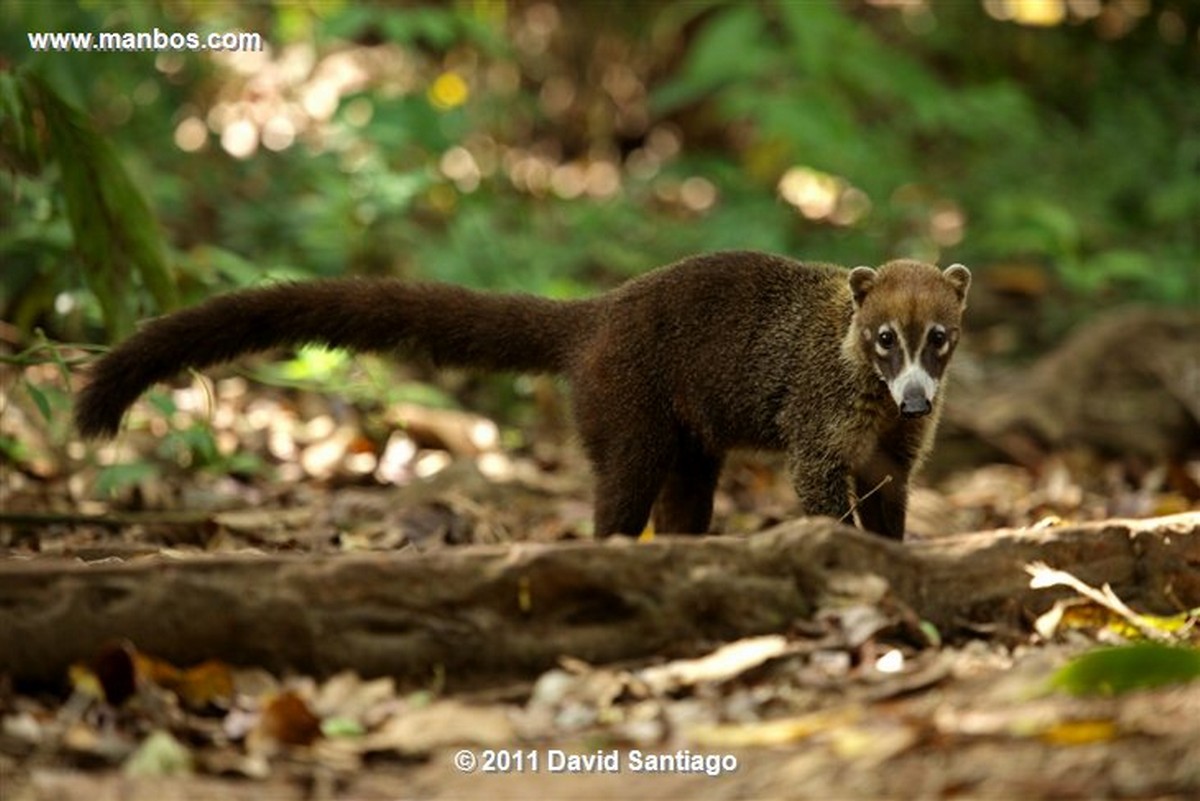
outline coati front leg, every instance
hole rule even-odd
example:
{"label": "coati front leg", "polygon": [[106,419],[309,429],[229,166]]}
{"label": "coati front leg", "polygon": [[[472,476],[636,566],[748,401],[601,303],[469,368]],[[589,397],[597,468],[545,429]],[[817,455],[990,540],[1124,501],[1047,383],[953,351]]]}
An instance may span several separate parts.
{"label": "coati front leg", "polygon": [[674,533],[703,534],[708,532],[711,522],[715,489],[723,461],[722,456],[709,453],[697,439],[685,433],[682,437],[674,461],[667,474],[666,480],[655,504],[653,514],[654,528],[657,533]]}
{"label": "coati front leg", "polygon": [[921,448],[926,429],[922,424],[900,427],[881,438],[876,451],[855,473],[854,479],[857,511],[863,529],[897,540],[902,540],[905,533],[909,479]]}
{"label": "coati front leg", "polygon": [[866,470],[855,476],[856,509],[862,528],[892,539],[902,540],[905,532],[908,483],[908,472],[897,469],[890,471]]}
{"label": "coati front leg", "polygon": [[850,471],[842,461],[832,454],[814,457],[810,450],[791,448],[788,455],[788,464],[793,486],[798,498],[802,514],[810,516],[829,516],[841,521],[847,521],[851,512],[850,501]]}

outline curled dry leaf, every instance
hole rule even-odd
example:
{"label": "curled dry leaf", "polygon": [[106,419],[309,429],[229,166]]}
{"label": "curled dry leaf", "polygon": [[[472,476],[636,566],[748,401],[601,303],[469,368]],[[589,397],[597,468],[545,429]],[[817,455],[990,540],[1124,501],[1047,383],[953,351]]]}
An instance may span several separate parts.
{"label": "curled dry leaf", "polygon": [[661,694],[703,682],[717,682],[731,679],[772,659],[789,653],[791,649],[786,638],[779,634],[743,639],[723,646],[711,653],[698,659],[678,660],[662,665],[649,667],[637,672],[636,678],[645,683],[652,692]]}
{"label": "curled dry leaf", "polygon": [[306,701],[294,692],[286,691],[269,699],[263,708],[257,725],[247,738],[247,747],[257,751],[260,746],[266,746],[265,750],[270,750],[270,746],[274,744],[305,746],[310,745],[320,734],[320,720],[310,709]]}
{"label": "curled dry leaf", "polygon": [[[1107,583],[1098,591],[1068,572],[1054,569],[1041,562],[1035,562],[1026,566],[1026,572],[1032,576],[1030,586],[1034,588],[1046,588],[1056,586],[1065,586],[1070,588],[1124,620],[1146,639],[1164,641],[1172,639],[1172,634],[1165,630],[1151,619],[1132,610],[1120,599]],[[1036,627],[1040,634],[1045,630],[1053,631],[1056,619],[1055,615],[1061,617],[1061,609],[1057,612],[1052,609],[1050,613],[1051,617],[1037,621]]]}
{"label": "curled dry leaf", "polygon": [[[103,690],[104,699],[115,706],[121,705],[137,691],[138,681],[137,653],[132,644],[124,641],[106,643],[95,655],[89,663],[87,668]],[[84,673],[74,674],[73,678],[83,679]]]}
{"label": "curled dry leaf", "polygon": [[374,726],[394,712],[402,704],[396,693],[395,681],[391,678],[385,677],[365,681],[354,671],[344,671],[333,676],[321,685],[311,707],[327,723],[332,720],[340,721],[342,725],[351,722],[362,728]]}
{"label": "curled dry leaf", "polygon": [[474,456],[498,450],[500,441],[499,429],[493,421],[480,415],[449,409],[443,409],[407,404],[392,406],[387,416],[388,422],[402,428],[419,447],[444,449],[455,455]]}

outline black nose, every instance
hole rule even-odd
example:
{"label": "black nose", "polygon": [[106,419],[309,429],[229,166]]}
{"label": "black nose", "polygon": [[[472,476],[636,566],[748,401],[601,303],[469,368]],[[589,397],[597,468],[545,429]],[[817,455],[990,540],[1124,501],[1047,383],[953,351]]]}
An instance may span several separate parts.
{"label": "black nose", "polygon": [[908,418],[922,417],[932,412],[932,405],[921,389],[916,387],[910,387],[905,391],[900,408],[902,416]]}

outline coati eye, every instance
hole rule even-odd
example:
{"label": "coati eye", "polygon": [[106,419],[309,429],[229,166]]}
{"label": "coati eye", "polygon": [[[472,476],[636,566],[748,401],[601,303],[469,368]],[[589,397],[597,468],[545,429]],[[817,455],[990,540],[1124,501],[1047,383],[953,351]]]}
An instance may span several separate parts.
{"label": "coati eye", "polygon": [[894,332],[889,329],[879,331],[877,339],[879,346],[886,350],[890,350],[896,343],[896,336]]}
{"label": "coati eye", "polygon": [[928,332],[928,341],[934,348],[940,348],[947,343],[947,335],[945,331],[938,328],[934,328]]}

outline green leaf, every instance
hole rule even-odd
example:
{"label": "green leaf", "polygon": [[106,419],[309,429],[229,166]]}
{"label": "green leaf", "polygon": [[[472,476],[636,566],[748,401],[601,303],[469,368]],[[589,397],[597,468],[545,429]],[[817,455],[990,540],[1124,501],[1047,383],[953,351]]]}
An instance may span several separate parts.
{"label": "green leaf", "polygon": [[39,173],[43,165],[43,155],[29,106],[21,90],[21,85],[16,73],[0,73],[0,163],[30,175]]}
{"label": "green leaf", "polygon": [[171,432],[164,441],[160,453],[166,454],[173,452],[178,456],[180,448],[186,454],[190,463],[198,466],[211,465],[219,459],[219,451],[214,434],[211,428],[201,423],[195,423],[186,428]]}
{"label": "green leaf", "polygon": [[30,456],[27,444],[8,434],[0,434],[0,455],[13,462],[19,464],[25,462]]}
{"label": "green leaf", "polygon": [[156,730],[149,735],[125,762],[122,769],[124,774],[131,777],[170,777],[190,774],[193,769],[193,757],[191,751],[172,736],[168,731]]}
{"label": "green leaf", "polygon": [[449,49],[459,38],[459,25],[458,16],[449,10],[436,8],[414,8],[401,13],[392,13],[382,16],[380,21],[389,39],[408,44],[426,42],[439,50]]}
{"label": "green leaf", "polygon": [[854,41],[854,22],[827,0],[821,0],[817,2],[783,3],[779,8],[783,22],[791,40],[790,54],[794,63],[806,76],[825,76],[834,68],[839,58],[846,58],[846,45],[862,44]]}
{"label": "green leaf", "polygon": [[1147,280],[1153,278],[1155,273],[1155,260],[1149,255],[1142,252],[1128,249],[1113,249],[1098,254],[1087,261],[1086,268],[1106,280],[1125,280],[1135,282]]}
{"label": "green leaf", "polygon": [[105,467],[99,472],[95,487],[96,493],[101,496],[111,496],[128,487],[136,485],[157,475],[158,471],[153,465],[145,462],[113,465]]}
{"label": "green leaf", "polygon": [[260,456],[254,453],[239,451],[224,459],[220,465],[224,472],[230,474],[250,476],[259,476],[267,473],[268,465]]}
{"label": "green leaf", "polygon": [[307,346],[299,349],[295,357],[284,364],[281,369],[284,378],[293,381],[328,381],[336,374],[343,373],[350,359],[346,351],[315,346]]}
{"label": "green leaf", "polygon": [[752,81],[766,74],[777,61],[776,52],[766,34],[766,19],[759,9],[749,5],[734,5],[726,8],[703,28],[691,48],[679,77],[654,93],[653,106],[658,113],[666,113],[687,105],[722,87]]}
{"label": "green leaf", "polygon": [[321,721],[321,730],[323,735],[330,738],[351,738],[363,736],[366,732],[362,724],[353,718],[341,716],[334,716]]}
{"label": "green leaf", "polygon": [[1059,670],[1052,679],[1052,685],[1074,695],[1114,695],[1137,689],[1152,688],[1168,684],[1188,682],[1200,678],[1200,652],[1192,648],[1171,646],[1154,643],[1138,643],[1132,645],[1100,649],[1083,654]]}
{"label": "green leaf", "polygon": [[169,417],[175,414],[179,409],[168,392],[157,390],[152,390],[146,394],[146,399],[149,404],[161,414],[165,417]]}
{"label": "green leaf", "polygon": [[52,412],[51,405],[45,393],[33,384],[29,382],[25,382],[24,386],[42,416],[47,422],[51,422]]}
{"label": "green leaf", "polygon": [[122,165],[112,145],[95,130],[86,116],[65,102],[42,78],[29,74],[24,83],[30,103],[44,115],[51,153],[61,170],[63,193],[77,251],[86,268],[86,277],[101,306],[110,332],[124,335],[133,330],[134,310],[129,300],[134,269],[162,309],[177,305],[177,293],[166,265],[165,250],[157,222],[144,197]]}

